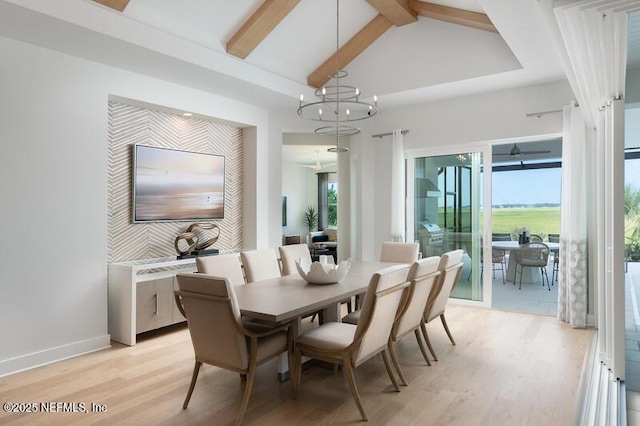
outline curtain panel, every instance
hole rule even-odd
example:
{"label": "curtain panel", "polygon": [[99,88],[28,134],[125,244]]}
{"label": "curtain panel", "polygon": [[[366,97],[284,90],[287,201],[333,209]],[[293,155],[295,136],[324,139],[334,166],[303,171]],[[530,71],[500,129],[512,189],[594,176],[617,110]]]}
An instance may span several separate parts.
{"label": "curtain panel", "polygon": [[576,328],[586,327],[587,313],[588,282],[587,225],[587,188],[586,163],[585,152],[588,148],[586,143],[585,124],[578,107],[574,105],[564,107],[563,127],[562,180],[561,195],[562,199],[561,216],[559,277],[558,282],[558,318]]}
{"label": "curtain panel", "polygon": [[405,206],[406,198],[405,196],[404,137],[402,129],[394,129],[392,135],[391,193],[391,241],[405,242]]}

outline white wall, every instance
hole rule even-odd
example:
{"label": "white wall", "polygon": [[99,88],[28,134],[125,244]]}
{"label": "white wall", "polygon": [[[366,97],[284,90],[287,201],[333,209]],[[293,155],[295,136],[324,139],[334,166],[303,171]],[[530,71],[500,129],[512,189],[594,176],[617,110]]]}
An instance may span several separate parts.
{"label": "white wall", "polygon": [[[219,118],[252,127],[245,149],[253,148],[255,158],[267,158],[268,112],[260,108],[98,64],[5,38],[0,38],[0,99],[0,197],[3,206],[0,230],[4,242],[0,250],[0,284],[2,291],[0,302],[0,376],[6,374],[109,345],[107,320],[107,99],[112,95]],[[245,208],[244,219],[250,232],[244,230],[251,244],[256,245],[269,240],[267,224],[271,222],[266,210],[262,210],[260,193],[267,199],[269,184],[266,165],[259,167],[255,164],[245,164],[245,169],[254,169],[256,175],[245,181],[245,192],[261,210]]]}

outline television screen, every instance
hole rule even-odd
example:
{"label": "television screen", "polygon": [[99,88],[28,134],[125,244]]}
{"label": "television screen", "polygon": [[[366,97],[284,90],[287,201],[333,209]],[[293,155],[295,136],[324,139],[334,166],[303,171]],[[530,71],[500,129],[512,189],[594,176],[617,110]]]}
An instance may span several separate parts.
{"label": "television screen", "polygon": [[135,145],[133,159],[133,222],[140,222],[220,219],[224,218],[225,161],[224,156],[139,145]]}

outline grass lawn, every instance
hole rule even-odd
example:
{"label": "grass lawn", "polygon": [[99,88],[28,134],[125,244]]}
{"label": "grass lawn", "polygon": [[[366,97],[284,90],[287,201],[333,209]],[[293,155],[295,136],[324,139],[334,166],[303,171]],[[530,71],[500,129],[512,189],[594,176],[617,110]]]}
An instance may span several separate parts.
{"label": "grass lawn", "polygon": [[[537,234],[545,237],[550,233],[560,234],[560,206],[556,207],[529,207],[507,208],[493,208],[492,212],[493,226],[492,233],[508,233],[515,234],[517,228],[527,227],[531,234]],[[463,229],[468,229],[468,223],[469,215],[468,208],[463,208],[462,216],[463,224]],[[443,227],[442,210],[440,212],[440,226]],[[447,223],[454,223],[451,214]]]}
{"label": "grass lawn", "polygon": [[514,233],[515,229],[522,227],[526,227],[530,230],[531,234],[536,234],[546,236],[550,233],[560,234],[560,207],[523,207],[521,208],[496,208],[492,209],[493,233]]}

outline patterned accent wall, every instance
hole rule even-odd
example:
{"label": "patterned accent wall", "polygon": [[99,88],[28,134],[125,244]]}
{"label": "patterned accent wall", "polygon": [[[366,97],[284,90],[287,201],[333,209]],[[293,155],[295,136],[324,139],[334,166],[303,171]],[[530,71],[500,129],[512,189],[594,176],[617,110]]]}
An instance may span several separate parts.
{"label": "patterned accent wall", "polygon": [[241,250],[242,243],[243,140],[241,128],[147,109],[110,101],[108,107],[109,132],[108,139],[108,254],[109,262],[115,262],[175,256],[174,240],[177,235],[185,230],[192,222],[132,223],[132,145],[137,144],[224,155],[225,159],[225,219],[213,221],[220,229],[220,237],[213,247],[223,250]]}

